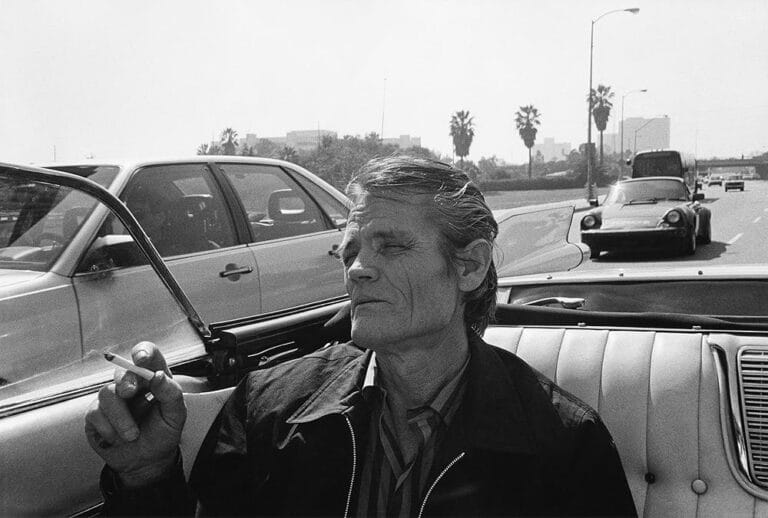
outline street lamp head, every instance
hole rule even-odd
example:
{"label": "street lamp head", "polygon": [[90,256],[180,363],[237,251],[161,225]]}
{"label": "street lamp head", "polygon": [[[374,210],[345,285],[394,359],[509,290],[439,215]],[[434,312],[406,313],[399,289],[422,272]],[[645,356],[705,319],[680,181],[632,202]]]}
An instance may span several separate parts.
{"label": "street lamp head", "polygon": [[633,14],[638,14],[640,10],[639,8],[629,8],[624,10]]}

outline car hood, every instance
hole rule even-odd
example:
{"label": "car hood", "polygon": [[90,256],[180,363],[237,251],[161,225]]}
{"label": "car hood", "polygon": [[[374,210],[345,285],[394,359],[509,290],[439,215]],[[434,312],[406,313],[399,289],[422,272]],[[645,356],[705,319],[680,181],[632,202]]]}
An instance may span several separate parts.
{"label": "car hood", "polygon": [[11,290],[16,286],[29,282],[46,274],[43,272],[25,271],[2,269],[0,269],[0,298],[7,294],[7,291]]}
{"label": "car hood", "polygon": [[680,206],[683,202],[677,201],[660,201],[655,203],[625,204],[617,204],[604,207],[601,214],[603,220],[614,218],[658,217],[662,216],[670,209]]}

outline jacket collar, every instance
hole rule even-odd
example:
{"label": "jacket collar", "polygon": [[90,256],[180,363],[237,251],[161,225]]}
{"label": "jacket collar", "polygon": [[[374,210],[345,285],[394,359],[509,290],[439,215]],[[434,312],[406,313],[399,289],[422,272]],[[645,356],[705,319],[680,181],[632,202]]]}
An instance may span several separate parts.
{"label": "jacket collar", "polygon": [[[468,378],[464,401],[454,421],[458,427],[457,431],[461,442],[474,448],[519,453],[532,453],[534,441],[531,436],[531,425],[525,414],[520,400],[521,388],[504,362],[496,348],[487,344],[473,332],[469,332],[469,342],[471,355],[465,374]],[[326,416],[344,414],[351,411],[355,405],[362,401],[361,391],[367,367],[371,357],[371,351],[367,351],[345,366],[325,383],[287,420],[287,424],[294,425],[316,421]]]}
{"label": "jacket collar", "polygon": [[361,390],[365,374],[372,352],[367,351],[345,365],[340,371],[328,380],[302,405],[285,421],[289,424],[300,424],[315,421],[333,414],[343,414],[349,411],[361,396]]}

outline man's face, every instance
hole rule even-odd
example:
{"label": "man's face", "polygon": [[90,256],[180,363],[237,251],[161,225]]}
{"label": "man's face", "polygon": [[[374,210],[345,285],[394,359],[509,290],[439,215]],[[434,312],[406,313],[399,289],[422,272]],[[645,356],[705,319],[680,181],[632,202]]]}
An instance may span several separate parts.
{"label": "man's face", "polygon": [[392,351],[420,344],[427,345],[447,332],[455,332],[456,324],[463,321],[463,309],[460,292],[452,264],[447,261],[440,250],[440,237],[437,229],[428,219],[418,197],[394,200],[378,198],[366,195],[351,212],[342,248],[346,287],[351,299],[352,339],[360,346],[381,351]]}

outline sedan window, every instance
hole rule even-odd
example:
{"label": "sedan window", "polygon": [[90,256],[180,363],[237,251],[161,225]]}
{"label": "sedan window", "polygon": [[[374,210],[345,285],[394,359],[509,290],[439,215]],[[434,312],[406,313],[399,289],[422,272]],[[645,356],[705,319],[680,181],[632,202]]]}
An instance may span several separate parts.
{"label": "sedan window", "polygon": [[298,184],[277,166],[243,164],[218,164],[239,196],[247,215],[249,225],[251,229],[253,242],[258,242],[308,234],[328,229],[320,209]]}

